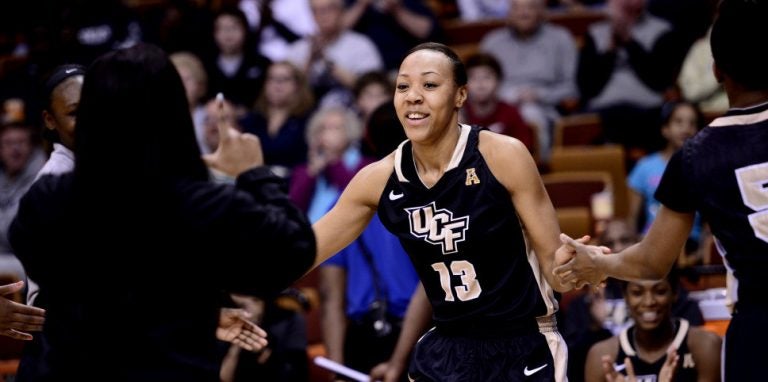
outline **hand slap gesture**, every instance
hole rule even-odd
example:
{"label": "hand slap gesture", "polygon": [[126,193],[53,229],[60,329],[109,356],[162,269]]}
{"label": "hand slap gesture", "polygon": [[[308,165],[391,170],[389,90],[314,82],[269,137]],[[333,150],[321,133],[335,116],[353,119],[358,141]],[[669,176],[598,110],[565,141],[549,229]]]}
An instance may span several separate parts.
{"label": "hand slap gesture", "polygon": [[30,340],[34,337],[27,332],[41,331],[44,323],[45,311],[39,308],[18,303],[5,297],[23,289],[24,281],[17,281],[19,282],[0,286],[0,334],[12,338],[20,340]]}
{"label": "hand slap gesture", "polygon": [[215,152],[202,156],[208,167],[232,177],[236,177],[240,174],[250,169],[264,164],[263,155],[259,139],[254,135],[247,133],[240,133],[231,123],[231,118],[227,118],[225,113],[223,97],[220,92],[217,98],[219,143]]}
{"label": "hand slap gesture", "polygon": [[570,247],[574,253],[573,258],[565,264],[558,266],[553,270],[554,275],[559,278],[562,284],[571,283],[576,288],[580,288],[586,284],[597,286],[606,279],[607,276],[604,269],[600,267],[600,261],[599,257],[611,252],[609,248],[584,244],[582,240],[575,240],[565,234],[560,234],[561,241],[566,247]]}

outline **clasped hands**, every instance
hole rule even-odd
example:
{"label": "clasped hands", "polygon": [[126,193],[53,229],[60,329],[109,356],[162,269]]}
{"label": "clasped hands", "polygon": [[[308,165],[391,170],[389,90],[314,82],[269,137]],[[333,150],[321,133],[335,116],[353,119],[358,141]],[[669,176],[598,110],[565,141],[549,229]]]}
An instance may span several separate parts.
{"label": "clasped hands", "polygon": [[596,288],[604,282],[607,276],[601,265],[600,257],[611,253],[610,249],[606,247],[587,244],[591,237],[585,236],[578,239],[574,239],[561,232],[560,237],[562,245],[557,251],[555,259],[555,267],[553,270],[553,274],[561,285],[565,286],[569,285],[573,288],[578,289],[587,284],[589,284]]}

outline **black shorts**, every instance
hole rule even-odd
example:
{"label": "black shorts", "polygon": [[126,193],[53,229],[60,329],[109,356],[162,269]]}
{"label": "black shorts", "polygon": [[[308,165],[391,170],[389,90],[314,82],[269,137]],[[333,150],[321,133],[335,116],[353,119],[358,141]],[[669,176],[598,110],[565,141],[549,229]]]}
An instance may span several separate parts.
{"label": "black shorts", "polygon": [[768,332],[765,328],[765,324],[768,320],[768,307],[762,306],[746,307],[742,304],[737,303],[736,310],[733,315],[726,333],[724,344],[725,350],[724,357],[724,381],[728,382],[737,381],[753,381],[759,379],[760,371],[768,356],[768,348],[762,345],[768,342]]}
{"label": "black shorts", "polygon": [[567,352],[563,338],[555,331],[544,333],[535,332],[518,336],[499,338],[481,338],[462,336],[448,336],[434,329],[423,336],[416,345],[408,376],[414,382],[479,382],[496,381],[500,382],[511,381],[565,381]]}

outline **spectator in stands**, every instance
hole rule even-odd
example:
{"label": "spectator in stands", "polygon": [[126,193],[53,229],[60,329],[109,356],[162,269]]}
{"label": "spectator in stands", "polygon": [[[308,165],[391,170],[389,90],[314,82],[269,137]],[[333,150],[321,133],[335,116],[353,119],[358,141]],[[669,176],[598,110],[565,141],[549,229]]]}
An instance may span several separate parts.
{"label": "spectator in stands", "polygon": [[143,33],[137,15],[120,0],[68,0],[59,2],[50,2],[51,7],[46,14],[50,17],[46,26],[51,26],[50,31],[57,35],[51,47],[56,50],[55,55],[65,62],[75,62],[80,64],[87,65],[100,55],[114,49],[129,47],[143,40]]}
{"label": "spectator in stands", "polygon": [[244,131],[251,133],[259,137],[263,148],[265,162],[276,174],[288,177],[295,166],[305,162],[307,158],[307,146],[305,136],[305,132],[308,116],[314,107],[314,100],[313,96],[303,72],[288,61],[274,62],[268,69],[265,85],[258,97],[253,111],[240,121]]}
{"label": "spectator in stands", "polygon": [[361,235],[354,242],[320,266],[320,286],[321,290],[323,335],[329,358],[363,372],[368,372],[375,366],[390,359],[401,331],[403,319],[418,281],[418,277],[408,257],[397,238],[385,229],[378,217],[374,217]]}
{"label": "spectator in stands", "polygon": [[202,63],[197,56],[189,52],[177,52],[170,55],[170,59],[178,71],[184,85],[192,119],[195,127],[195,131],[198,144],[202,153],[206,154],[211,152],[207,143],[205,143],[204,130],[204,120],[206,116],[203,100],[207,93],[208,85],[208,76]]}
{"label": "spectator in stands", "polygon": [[632,381],[642,381],[651,380],[663,382],[680,381],[702,382],[706,381],[713,382],[720,381],[720,356],[722,341],[718,335],[692,326],[686,319],[673,315],[672,308],[679,286],[679,274],[672,270],[663,281],[641,280],[630,282],[621,282],[624,297],[628,311],[633,321],[631,325],[625,328],[617,335],[597,343],[589,351],[585,366],[585,382],[622,381],[626,378]]}
{"label": "spectator in stands", "polygon": [[338,198],[340,193],[358,171],[366,165],[371,163],[373,159],[362,155],[359,145],[363,130],[362,123],[356,113],[350,109],[342,106],[329,106],[315,112],[307,125],[306,140],[309,147],[307,163],[297,166],[294,170],[291,178],[290,191],[291,199],[308,214],[310,221],[315,221],[329,210]]}
{"label": "spectator in stands", "polygon": [[700,38],[694,43],[684,59],[677,84],[681,91],[684,98],[697,103],[703,112],[719,115],[724,114],[727,110],[729,106],[727,96],[722,84],[717,80],[712,70],[712,66],[714,62],[710,45],[711,28],[705,36]]}
{"label": "spectator in stands", "polygon": [[553,123],[560,116],[557,107],[563,102],[575,100],[578,96],[575,79],[577,56],[577,49],[573,38],[569,31],[559,26],[552,25],[546,21],[546,7],[545,0],[510,0],[509,26],[489,32],[480,43],[480,50],[493,56],[500,62],[504,76],[499,92],[500,98],[505,101],[517,105],[524,119],[536,128],[540,157],[545,161],[549,156]]}
{"label": "spectator in stands", "polygon": [[383,71],[372,71],[364,74],[358,78],[353,87],[353,92],[355,100],[355,107],[363,122],[364,126],[367,126],[372,113],[380,106],[385,103],[392,102],[394,91],[394,87],[392,82]]}
{"label": "spectator in stands", "polygon": [[291,45],[288,56],[289,60],[306,73],[314,94],[320,105],[333,104],[352,105],[351,88],[358,77],[364,73],[374,70],[380,70],[384,68],[380,54],[373,42],[366,36],[348,29],[344,21],[344,7],[343,0],[310,0],[313,15],[318,27],[317,34],[303,38]]}
{"label": "spectator in stands", "polygon": [[653,127],[657,125],[659,110],[664,100],[664,93],[674,82],[678,68],[685,50],[669,23],[648,13],[646,9],[646,0],[609,0],[607,5],[608,19],[594,23],[590,27],[581,50],[578,68],[578,84],[585,110],[601,113],[605,134],[608,141],[652,151],[661,147],[661,138]]}
{"label": "spectator in stands", "polygon": [[[695,104],[686,101],[666,102],[661,109],[661,133],[666,143],[663,149],[645,156],[639,160],[630,173],[627,180],[630,191],[630,204],[628,222],[635,232],[645,234],[656,217],[660,204],[654,195],[667,164],[672,155],[680,149],[687,140],[695,135],[704,125],[703,116]],[[701,231],[701,222],[697,220],[691,232],[690,239],[697,244]],[[636,224],[644,222],[644,224],[638,229]]]}
{"label": "spectator in stands", "polygon": [[382,57],[384,65],[383,69],[390,71],[396,71],[403,56],[410,48],[422,42],[429,41],[440,41],[442,32],[436,16],[424,1],[416,0],[345,0],[346,8],[343,21],[345,26],[365,35],[373,41]]}
{"label": "spectator in stands", "polygon": [[24,280],[26,276],[24,269],[16,257],[8,239],[8,229],[18,210],[20,200],[30,187],[36,178],[38,172],[44,164],[46,159],[43,151],[36,142],[32,128],[23,123],[12,123],[0,126],[0,272],[14,275],[20,280]]}
{"label": "spectator in stands", "polygon": [[705,35],[712,22],[712,18],[718,0],[647,0],[647,8],[650,13],[669,22],[679,37],[684,51],[691,46],[693,42]]}
{"label": "spectator in stands", "polygon": [[215,44],[214,54],[207,57],[204,61],[208,77],[208,86],[207,99],[213,98],[217,93],[222,92],[228,100],[236,105],[238,116],[242,116],[253,104],[262,87],[270,60],[258,53],[254,45],[253,36],[249,29],[246,17],[238,8],[230,7],[224,7],[216,15],[214,19],[213,36]]}
{"label": "spectator in stands", "polygon": [[307,0],[240,0],[237,5],[245,14],[248,20],[250,28],[255,37],[256,47],[259,52],[273,61],[281,61],[286,59],[290,45],[302,37],[315,33],[316,26]]}
{"label": "spectator in stands", "polygon": [[[317,30],[317,26],[311,12],[309,1],[305,0],[238,0],[238,6],[246,15],[252,30],[257,30],[264,27],[273,26],[277,29],[285,27],[288,31],[276,31],[281,35],[289,31],[295,34],[299,37],[305,37],[314,34]],[[279,60],[286,59],[284,57],[274,59]]]}
{"label": "spectator in stands", "polygon": [[510,0],[457,0],[456,4],[459,10],[460,17],[462,21],[470,22],[491,19],[501,19],[506,17],[509,12]]}
{"label": "spectator in stands", "polygon": [[[402,322],[417,283],[418,277],[399,240],[384,228],[379,218],[375,216],[357,240],[320,266],[320,281],[322,297],[322,320],[324,340],[330,359],[364,372],[370,371],[375,365],[388,360],[393,352],[402,327]],[[368,135],[372,155],[380,159],[392,152],[399,143],[407,139],[394,111],[393,102],[387,102],[375,110],[367,126],[370,131],[392,130],[388,134],[372,134]]]}
{"label": "spectator in stands", "polygon": [[465,64],[468,75],[467,89],[468,93],[467,101],[462,108],[460,117],[463,123],[476,125],[487,128],[493,132],[515,137],[525,144],[531,152],[535,153],[536,144],[533,140],[533,132],[531,128],[522,118],[517,108],[499,99],[498,92],[500,82],[503,77],[501,66],[497,60],[491,55],[483,53],[478,53],[467,58]]}
{"label": "spectator in stands", "polygon": [[161,3],[154,3],[150,6],[145,3],[129,2],[138,5],[141,13],[143,40],[160,46],[167,52],[190,52],[200,57],[204,55],[209,46],[200,42],[210,40],[210,29],[202,26],[213,25],[212,20],[214,16],[209,5],[198,1],[178,0],[168,0]]}

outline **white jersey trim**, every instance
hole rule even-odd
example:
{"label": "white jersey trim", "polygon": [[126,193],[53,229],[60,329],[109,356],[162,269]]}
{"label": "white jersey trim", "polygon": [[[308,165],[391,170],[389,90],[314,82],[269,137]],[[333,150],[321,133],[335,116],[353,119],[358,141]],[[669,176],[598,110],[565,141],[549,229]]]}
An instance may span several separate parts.
{"label": "white jersey trim", "polygon": [[755,114],[737,115],[725,116],[716,118],[709,126],[712,127],[735,126],[738,125],[749,125],[754,124],[768,120],[768,109],[763,111]]}
{"label": "white jersey trim", "polygon": [[[632,357],[638,355],[634,348],[629,338],[628,334],[629,330],[632,326],[630,326],[622,330],[619,336],[620,345],[622,349],[626,355]],[[687,333],[690,326],[689,322],[685,319],[679,318],[680,325],[674,339],[671,344],[675,349],[679,349],[681,344]]]}
{"label": "white jersey trim", "polygon": [[[460,132],[460,136],[449,163],[446,169],[446,171],[457,168],[464,154],[469,134],[471,130],[471,126],[464,124],[459,124]],[[402,151],[404,146],[408,141],[407,139],[399,144],[395,152],[394,164],[397,177],[399,182],[409,182],[402,172]]]}

